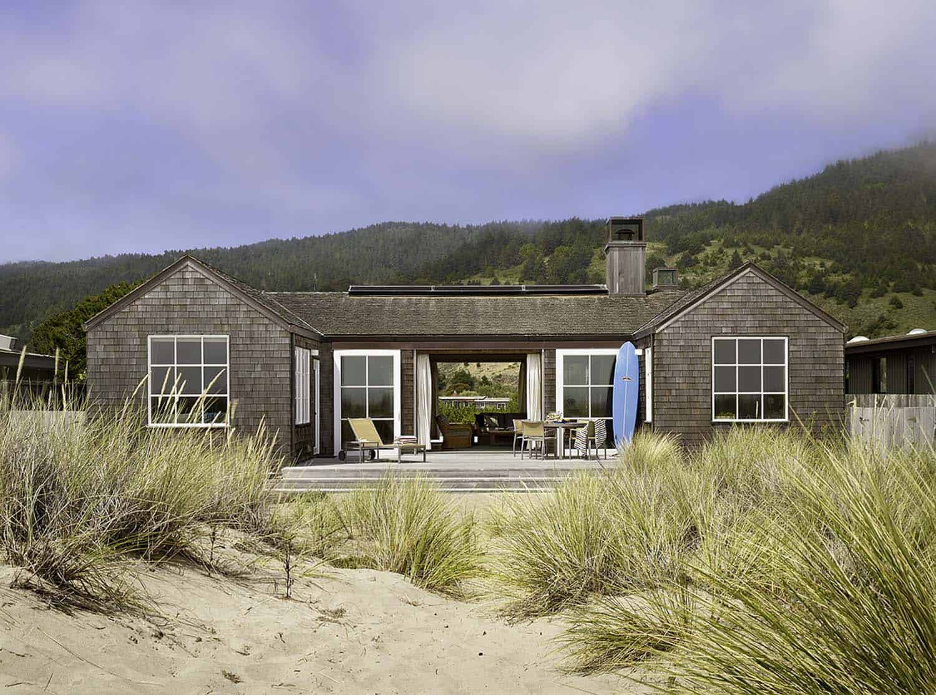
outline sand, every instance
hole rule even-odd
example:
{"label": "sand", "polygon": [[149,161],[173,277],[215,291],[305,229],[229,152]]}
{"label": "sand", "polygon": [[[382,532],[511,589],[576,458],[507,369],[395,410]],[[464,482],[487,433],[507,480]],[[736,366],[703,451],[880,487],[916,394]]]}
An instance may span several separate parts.
{"label": "sand", "polygon": [[497,618],[494,604],[458,601],[421,590],[399,575],[369,570],[346,570],[318,566],[315,575],[298,580],[291,600],[284,600],[282,582],[272,583],[274,567],[254,568],[249,578],[239,580],[209,575],[194,566],[167,565],[140,570],[138,582],[163,616],[152,619],[75,612],[71,615],[48,607],[34,592],[9,588],[15,570],[0,566],[0,693],[414,693],[633,693],[635,684],[619,676],[574,677],[556,669],[561,659],[550,640],[562,630],[557,619],[510,625]]}

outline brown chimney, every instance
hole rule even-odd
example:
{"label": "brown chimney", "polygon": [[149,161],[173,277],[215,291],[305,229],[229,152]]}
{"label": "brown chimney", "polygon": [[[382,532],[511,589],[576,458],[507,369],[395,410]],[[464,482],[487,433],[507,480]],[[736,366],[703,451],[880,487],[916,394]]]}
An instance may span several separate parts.
{"label": "brown chimney", "polygon": [[609,294],[616,295],[646,295],[645,276],[646,248],[643,229],[643,218],[611,217],[608,221],[608,241],[605,247],[607,261],[606,278]]}

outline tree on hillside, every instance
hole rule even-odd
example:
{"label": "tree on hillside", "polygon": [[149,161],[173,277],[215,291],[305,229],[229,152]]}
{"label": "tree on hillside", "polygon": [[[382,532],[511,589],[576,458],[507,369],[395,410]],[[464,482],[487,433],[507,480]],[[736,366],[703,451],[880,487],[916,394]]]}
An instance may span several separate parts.
{"label": "tree on hillside", "polygon": [[82,327],[83,323],[127,294],[141,283],[122,282],[106,288],[103,292],[83,299],[71,309],[52,316],[41,323],[33,332],[29,351],[53,355],[58,348],[61,366],[67,365],[67,377],[70,381],[83,382],[86,375],[86,334]]}

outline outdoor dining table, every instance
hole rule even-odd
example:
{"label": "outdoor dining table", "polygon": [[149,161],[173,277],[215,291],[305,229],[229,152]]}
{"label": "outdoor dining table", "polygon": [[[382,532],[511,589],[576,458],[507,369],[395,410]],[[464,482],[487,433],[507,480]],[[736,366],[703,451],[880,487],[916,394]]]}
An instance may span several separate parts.
{"label": "outdoor dining table", "polygon": [[543,423],[544,429],[549,429],[556,430],[556,446],[555,459],[565,458],[565,428],[576,429],[588,426],[588,420],[567,420],[565,421],[546,421]]}

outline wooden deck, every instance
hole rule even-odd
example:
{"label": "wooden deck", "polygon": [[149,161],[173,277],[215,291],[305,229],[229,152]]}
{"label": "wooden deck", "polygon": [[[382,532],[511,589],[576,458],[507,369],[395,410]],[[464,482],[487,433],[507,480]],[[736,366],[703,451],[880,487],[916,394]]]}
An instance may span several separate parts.
{"label": "wooden deck", "polygon": [[512,455],[510,449],[475,447],[468,450],[449,451],[429,450],[425,464],[420,456],[405,455],[402,464],[397,463],[395,451],[382,450],[380,460],[360,462],[351,454],[345,462],[332,458],[317,458],[283,470],[281,478],[273,489],[281,494],[312,491],[348,491],[355,487],[372,483],[387,471],[406,477],[422,476],[432,481],[444,489],[462,492],[535,491],[548,490],[566,477],[580,471],[614,467],[613,453],[609,451],[607,459],[531,459],[527,456]]}

